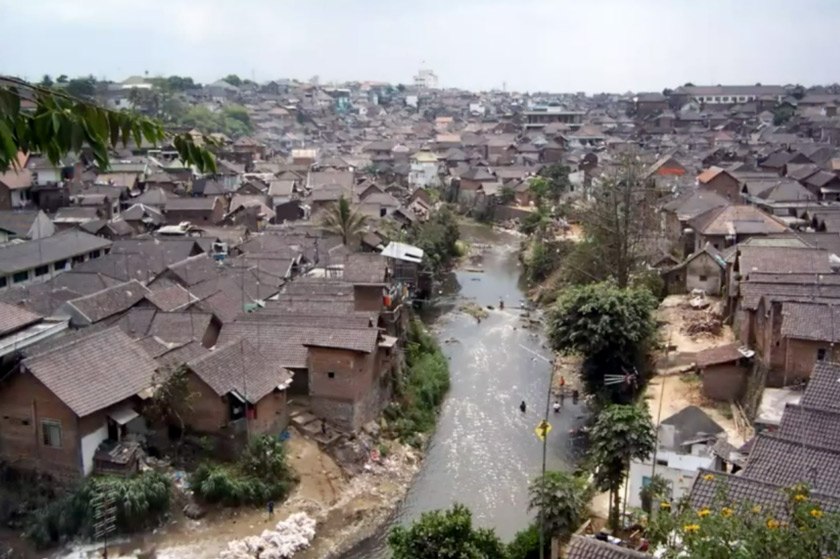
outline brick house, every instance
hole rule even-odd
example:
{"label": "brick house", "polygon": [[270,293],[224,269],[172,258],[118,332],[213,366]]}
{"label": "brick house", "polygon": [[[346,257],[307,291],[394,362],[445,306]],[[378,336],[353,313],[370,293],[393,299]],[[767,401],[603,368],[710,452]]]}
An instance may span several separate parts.
{"label": "brick house", "polygon": [[808,379],[815,363],[819,361],[834,361],[840,358],[840,348],[835,347],[840,338],[840,309],[826,299],[820,302],[813,300],[776,300],[771,297],[763,297],[759,303],[755,316],[755,338],[756,348],[762,362],[768,370],[767,386],[782,386]]}
{"label": "brick house", "polygon": [[390,385],[385,353],[379,351],[380,334],[376,328],[343,330],[339,336],[336,330],[323,330],[313,333],[304,343],[308,350],[307,367],[309,378],[309,390],[313,413],[344,429],[355,431],[365,424],[378,418],[389,398]]}
{"label": "brick house", "polygon": [[706,243],[710,243],[716,250],[722,250],[756,236],[764,236],[784,233],[788,228],[783,222],[776,218],[763,212],[754,206],[744,205],[731,205],[712,209],[692,219],[688,223],[695,233],[695,250],[701,249]]}
{"label": "brick house", "polygon": [[226,344],[186,363],[188,389],[192,395],[190,402],[181,412],[187,428],[199,433],[242,440],[244,435],[278,434],[286,427],[288,420],[286,390],[292,381],[292,373],[263,355],[247,340],[241,339]]}
{"label": "brick house", "polygon": [[168,198],[164,207],[166,223],[170,225],[177,225],[185,221],[197,225],[215,225],[220,224],[225,214],[227,205],[223,197],[212,197],[204,198],[194,197],[192,198]]}
{"label": "brick house", "polygon": [[712,191],[702,191],[698,189],[689,192],[663,205],[660,211],[661,218],[660,229],[662,234],[670,241],[675,244],[683,254],[690,254],[695,251],[693,232],[686,234],[690,228],[688,222],[692,219],[712,209],[723,207],[729,204],[727,199]]}
{"label": "brick house", "polygon": [[49,473],[57,478],[68,480],[90,474],[94,469],[94,460],[102,442],[118,442],[138,417],[134,409],[139,402],[138,395],[152,386],[156,365],[149,355],[117,328],[113,327],[77,337],[70,336],[49,342],[49,348],[24,359],[18,368],[0,384],[0,459],[15,467]]}
{"label": "brick house", "polygon": [[695,362],[702,380],[702,389],[703,395],[714,400],[727,402],[738,401],[743,395],[746,389],[750,351],[741,352],[738,342],[700,351],[695,355]]}
{"label": "brick house", "polygon": [[719,167],[712,166],[701,173],[697,176],[698,185],[697,190],[702,191],[713,192],[733,203],[739,202],[741,198],[741,183],[736,177],[726,170]]}

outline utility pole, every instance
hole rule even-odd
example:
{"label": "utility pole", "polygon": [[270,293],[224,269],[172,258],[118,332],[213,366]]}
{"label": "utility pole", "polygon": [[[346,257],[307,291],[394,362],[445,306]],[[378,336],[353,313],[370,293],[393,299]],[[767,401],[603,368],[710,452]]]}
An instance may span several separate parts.
{"label": "utility pole", "polygon": [[103,551],[102,558],[108,559],[108,535],[116,530],[116,508],[113,495],[109,492],[105,491],[93,498],[91,502],[94,508],[94,516],[95,520],[94,529],[94,535],[95,539],[103,541]]}
{"label": "utility pole", "polygon": [[[548,434],[551,428],[548,421],[552,392],[553,374],[554,376],[553,362],[542,355],[521,344],[521,348],[527,351],[550,365],[548,384],[546,392],[546,400],[544,418],[542,422],[537,428],[538,431],[542,430],[542,434],[540,437],[542,441],[542,450],[541,479],[543,479],[546,473],[547,451],[547,442]],[[539,530],[539,559],[545,559],[545,524],[543,507],[540,507],[538,516]]]}

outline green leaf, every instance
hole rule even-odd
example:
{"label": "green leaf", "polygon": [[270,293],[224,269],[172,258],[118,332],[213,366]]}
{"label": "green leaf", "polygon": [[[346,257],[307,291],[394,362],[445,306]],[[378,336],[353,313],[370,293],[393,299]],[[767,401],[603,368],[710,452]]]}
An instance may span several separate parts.
{"label": "green leaf", "polygon": [[71,129],[71,133],[70,146],[73,151],[77,153],[81,150],[84,141],[85,135],[83,126],[77,122],[73,122]]}
{"label": "green leaf", "polygon": [[16,163],[17,149],[13,137],[12,131],[5,120],[0,120],[0,146],[3,150],[3,156],[4,160]]}
{"label": "green leaf", "polygon": [[2,87],[0,90],[0,114],[5,115],[12,119],[16,118],[20,110],[20,100],[17,87]]}
{"label": "green leaf", "polygon": [[121,121],[122,117],[117,113],[112,113],[109,118],[110,138],[110,142],[112,147],[116,147],[118,143],[120,138],[121,128]]}

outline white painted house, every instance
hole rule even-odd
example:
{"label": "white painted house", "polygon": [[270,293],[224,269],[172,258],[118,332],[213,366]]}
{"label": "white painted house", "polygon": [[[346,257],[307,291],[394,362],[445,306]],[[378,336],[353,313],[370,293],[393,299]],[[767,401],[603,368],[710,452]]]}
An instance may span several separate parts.
{"label": "white painted house", "polygon": [[426,188],[439,184],[439,165],[437,156],[428,150],[420,150],[412,155],[410,159],[410,168],[408,180],[411,189]]}
{"label": "white painted house", "polygon": [[716,470],[719,461],[712,452],[713,446],[720,440],[726,440],[726,434],[722,427],[696,406],[691,406],[662,421],[658,429],[656,454],[643,461],[631,461],[629,473],[628,506],[637,508],[641,507],[640,491],[650,483],[654,474],[662,477],[669,483],[671,490],[671,499],[676,501],[689,493],[699,470],[706,469]]}

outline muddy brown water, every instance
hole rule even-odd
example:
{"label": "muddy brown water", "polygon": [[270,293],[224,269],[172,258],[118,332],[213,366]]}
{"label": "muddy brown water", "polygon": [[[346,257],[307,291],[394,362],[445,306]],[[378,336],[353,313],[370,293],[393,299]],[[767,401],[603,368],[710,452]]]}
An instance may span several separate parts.
{"label": "muddy brown water", "polygon": [[[436,303],[427,316],[450,362],[451,386],[421,469],[389,525],[345,555],[343,559],[384,559],[390,556],[386,541],[390,526],[414,522],[423,512],[449,507],[456,502],[466,504],[473,511],[474,525],[495,529],[506,542],[531,522],[532,516],[527,511],[527,488],[529,480],[541,471],[542,447],[533,430],[544,415],[551,367],[546,360],[552,357],[541,331],[523,328],[520,305],[525,298],[521,283],[521,267],[517,261],[518,237],[480,227],[466,227],[461,231],[471,242],[490,244],[481,261],[482,272],[456,270],[442,287]],[[570,430],[584,423],[583,405],[575,405],[567,398],[560,414],[551,413],[547,460],[548,469],[572,469],[578,453],[571,443]],[[495,307],[480,324],[472,317],[457,309],[467,301]],[[525,413],[520,412],[519,403],[524,400],[528,406]],[[503,311],[498,308],[500,298],[506,303]],[[476,266],[471,262],[463,267],[472,270]]]}

